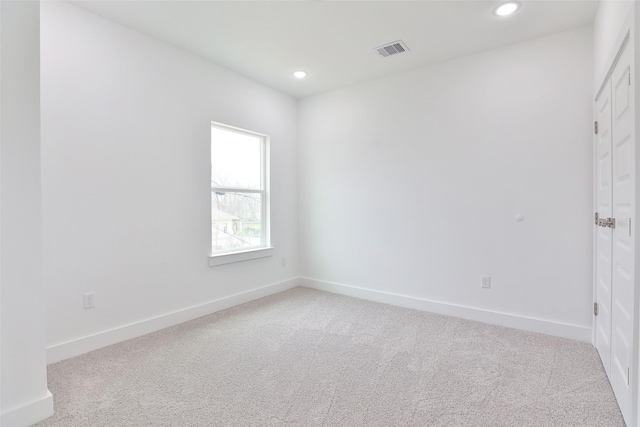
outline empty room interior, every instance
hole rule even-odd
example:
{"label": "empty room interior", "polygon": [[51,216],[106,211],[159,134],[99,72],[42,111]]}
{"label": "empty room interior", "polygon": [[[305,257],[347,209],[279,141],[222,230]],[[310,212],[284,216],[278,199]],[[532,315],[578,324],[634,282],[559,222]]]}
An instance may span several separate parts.
{"label": "empty room interior", "polygon": [[637,146],[635,96],[640,86],[640,8],[632,1],[4,1],[0,1],[0,425],[5,426],[640,426],[639,314],[636,182]]}

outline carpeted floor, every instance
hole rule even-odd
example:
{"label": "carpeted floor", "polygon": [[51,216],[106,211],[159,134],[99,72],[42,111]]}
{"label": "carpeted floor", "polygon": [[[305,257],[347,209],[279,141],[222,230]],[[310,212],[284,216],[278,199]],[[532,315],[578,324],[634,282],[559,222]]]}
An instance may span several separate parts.
{"label": "carpeted floor", "polygon": [[360,300],[303,288],[288,291],[49,366],[49,388],[55,399],[55,415],[38,426],[350,426],[599,426],[606,427],[625,426],[595,349],[588,344]]}

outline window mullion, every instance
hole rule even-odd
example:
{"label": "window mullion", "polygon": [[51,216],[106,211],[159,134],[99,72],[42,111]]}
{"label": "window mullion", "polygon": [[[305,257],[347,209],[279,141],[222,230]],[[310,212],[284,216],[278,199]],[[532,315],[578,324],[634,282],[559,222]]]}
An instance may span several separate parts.
{"label": "window mullion", "polygon": [[212,192],[216,191],[228,193],[261,193],[265,190],[257,189],[240,189],[236,188],[216,187],[211,187]]}

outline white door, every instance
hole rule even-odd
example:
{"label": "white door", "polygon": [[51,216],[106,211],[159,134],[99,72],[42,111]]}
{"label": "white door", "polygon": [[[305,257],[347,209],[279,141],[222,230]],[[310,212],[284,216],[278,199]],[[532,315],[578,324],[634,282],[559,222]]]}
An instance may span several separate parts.
{"label": "white door", "polygon": [[596,332],[596,345],[626,423],[631,426],[633,420],[632,389],[632,368],[634,337],[634,261],[635,241],[633,234],[635,203],[635,97],[631,87],[633,52],[628,46],[620,56],[596,103],[598,126],[596,141],[596,205],[600,220],[612,218],[616,221],[608,226],[602,224],[596,225],[596,299],[599,308],[595,324]]}
{"label": "white door", "polygon": [[613,231],[611,324],[611,360],[610,381],[626,422],[631,426],[632,410],[631,369],[633,345],[634,292],[634,241],[631,228],[634,223],[635,196],[635,177],[634,96],[631,86],[631,70],[632,52],[628,46],[620,58],[611,76],[612,116],[612,143],[613,171],[612,187],[613,197],[613,216],[616,222]]}
{"label": "white door", "polygon": [[[595,321],[596,337],[596,346],[608,376],[610,376],[611,344],[612,261],[612,228],[596,226],[596,301],[598,305],[598,314]],[[596,158],[596,210],[601,218],[608,218],[613,216],[612,201],[612,168],[611,95],[611,84],[609,80],[596,102],[596,112],[598,127],[595,150]]]}

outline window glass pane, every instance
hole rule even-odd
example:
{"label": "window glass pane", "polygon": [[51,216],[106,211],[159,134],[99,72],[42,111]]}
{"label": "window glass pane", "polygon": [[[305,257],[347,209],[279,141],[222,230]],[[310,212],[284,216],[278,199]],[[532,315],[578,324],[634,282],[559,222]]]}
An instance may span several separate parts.
{"label": "window glass pane", "polygon": [[261,163],[261,137],[222,129],[212,126],[211,156],[212,174],[211,179],[213,187],[224,187],[241,188],[260,189]]}
{"label": "window glass pane", "polygon": [[258,193],[234,193],[217,191],[212,193],[212,245],[213,251],[232,249],[238,249],[256,246],[260,246],[262,231],[261,227],[262,195]]}

